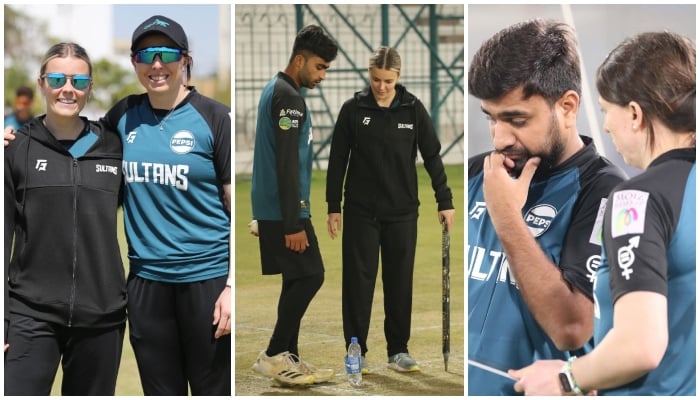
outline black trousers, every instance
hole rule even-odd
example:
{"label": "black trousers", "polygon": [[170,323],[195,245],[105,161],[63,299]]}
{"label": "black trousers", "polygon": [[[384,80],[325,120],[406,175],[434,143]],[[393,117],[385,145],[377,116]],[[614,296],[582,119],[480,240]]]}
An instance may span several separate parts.
{"label": "black trousers", "polygon": [[280,353],[286,351],[299,356],[298,341],[301,321],[310,303],[322,285],[324,280],[324,272],[322,271],[314,275],[306,276],[294,279],[288,279],[283,277],[282,287],[278,303],[277,316],[277,320],[266,352],[269,357]]}
{"label": "black trousers", "polygon": [[215,303],[225,286],[226,276],[199,282],[175,284],[151,281],[130,274],[127,284],[130,340],[135,354],[144,395],[188,396],[188,384],[192,395],[231,396],[231,334],[214,339],[213,311]]}
{"label": "black trousers", "polygon": [[9,328],[7,334],[7,342],[10,346],[5,354],[4,371],[4,396],[24,395],[49,396],[60,362],[63,372],[61,394],[67,396],[113,396],[122,353],[125,323],[109,328],[82,328],[68,327],[35,319],[24,315],[10,314]]}
{"label": "black trousers", "polygon": [[345,214],[343,221],[342,254],[343,263],[342,296],[343,329],[347,348],[353,336],[357,337],[362,350],[363,355],[368,351],[367,338],[369,330],[374,291],[378,271],[379,255],[381,254],[385,320],[384,327],[388,356],[403,352],[408,352],[411,324],[413,275],[417,235],[417,218],[403,221],[381,222],[371,218]]}

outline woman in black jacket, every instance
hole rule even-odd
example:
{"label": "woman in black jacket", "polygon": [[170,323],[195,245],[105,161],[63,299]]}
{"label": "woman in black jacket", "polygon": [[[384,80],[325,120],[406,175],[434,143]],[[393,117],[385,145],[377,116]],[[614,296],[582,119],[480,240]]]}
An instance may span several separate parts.
{"label": "woman in black jacket", "polygon": [[114,395],[122,348],[126,314],[126,285],[117,236],[117,217],[122,179],[122,144],[118,135],[79,115],[86,103],[92,86],[92,65],[83,47],[73,43],[61,43],[51,47],[44,58],[37,83],[46,102],[46,114],[35,118],[19,130],[15,141],[5,148],[5,358],[4,371],[5,395],[49,395],[59,362],[63,365],[62,395]]}
{"label": "woman in black jacket", "polygon": [[419,150],[432,183],[438,208],[438,219],[451,227],[454,215],[451,192],[440,156],[440,144],[427,111],[421,102],[403,86],[397,83],[400,75],[401,61],[398,51],[389,47],[379,47],[371,57],[369,67],[370,87],[357,93],[342,105],[334,130],[327,173],[328,231],[333,239],[341,227],[341,205],[344,178],[344,200],[345,224],[342,245],[343,273],[343,323],[346,349],[354,335],[362,347],[362,373],[370,372],[365,357],[374,289],[378,269],[379,255],[381,249],[385,316],[384,331],[387,342],[388,367],[400,372],[418,371],[419,367],[408,353],[408,341],[410,336],[413,272],[417,237],[418,195],[416,157]]}

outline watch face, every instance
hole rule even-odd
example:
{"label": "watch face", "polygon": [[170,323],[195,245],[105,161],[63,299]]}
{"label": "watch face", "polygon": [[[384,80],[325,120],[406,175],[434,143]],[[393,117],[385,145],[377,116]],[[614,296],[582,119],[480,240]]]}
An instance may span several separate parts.
{"label": "watch face", "polygon": [[571,393],[572,389],[567,375],[563,372],[559,373],[559,379],[563,389],[564,394],[565,393]]}

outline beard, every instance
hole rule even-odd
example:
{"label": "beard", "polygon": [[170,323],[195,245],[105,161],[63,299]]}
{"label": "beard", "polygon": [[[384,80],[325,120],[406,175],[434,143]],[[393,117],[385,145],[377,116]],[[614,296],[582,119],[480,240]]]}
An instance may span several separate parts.
{"label": "beard", "polygon": [[302,87],[310,89],[314,89],[320,82],[320,80],[314,77],[312,73],[310,73],[307,69],[308,66],[306,64],[302,70],[299,75],[299,79]]}
{"label": "beard", "polygon": [[515,159],[511,159],[515,164],[513,168],[508,171],[513,178],[518,178],[527,162],[531,157],[540,157],[540,162],[537,171],[538,174],[547,172],[554,168],[559,162],[564,151],[565,147],[561,132],[555,114],[552,112],[547,136],[548,140],[545,145],[545,149],[536,152],[532,152],[525,148],[519,149],[509,148],[499,151],[507,156],[510,154],[517,154],[519,157]]}

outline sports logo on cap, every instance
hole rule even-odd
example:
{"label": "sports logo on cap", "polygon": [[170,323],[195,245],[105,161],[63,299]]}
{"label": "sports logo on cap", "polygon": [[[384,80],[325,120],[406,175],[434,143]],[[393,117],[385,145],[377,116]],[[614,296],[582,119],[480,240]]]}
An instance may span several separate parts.
{"label": "sports logo on cap", "polygon": [[131,51],[134,52],[140,49],[136,48],[142,38],[152,33],[160,33],[166,36],[172,40],[179,49],[186,51],[188,50],[188,42],[187,37],[182,27],[175,21],[167,17],[160,15],[154,15],[143,21],[135,30],[132,36]]}
{"label": "sports logo on cap", "polygon": [[165,28],[167,28],[170,24],[157,18],[153,22],[143,27],[143,30],[147,30],[156,25]]}

